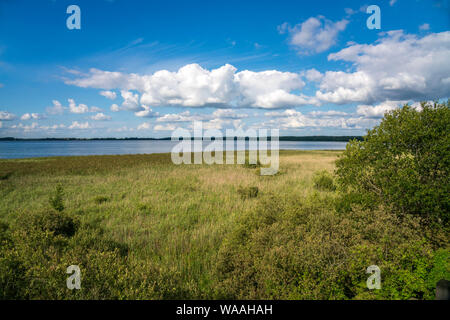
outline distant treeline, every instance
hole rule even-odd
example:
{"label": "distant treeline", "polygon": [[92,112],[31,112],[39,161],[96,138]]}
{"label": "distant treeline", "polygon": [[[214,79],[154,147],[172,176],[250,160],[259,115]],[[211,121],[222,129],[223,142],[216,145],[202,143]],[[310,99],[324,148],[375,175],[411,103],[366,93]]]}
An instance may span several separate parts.
{"label": "distant treeline", "polygon": [[[84,141],[107,140],[164,140],[171,140],[171,137],[157,138],[139,138],[135,137],[119,138],[20,138],[8,137],[0,138],[0,141]],[[279,137],[279,141],[327,141],[329,142],[334,141],[343,142],[347,142],[354,139],[362,140],[362,136],[283,136]],[[236,140],[236,137],[233,138]],[[245,139],[248,140],[248,137]]]}

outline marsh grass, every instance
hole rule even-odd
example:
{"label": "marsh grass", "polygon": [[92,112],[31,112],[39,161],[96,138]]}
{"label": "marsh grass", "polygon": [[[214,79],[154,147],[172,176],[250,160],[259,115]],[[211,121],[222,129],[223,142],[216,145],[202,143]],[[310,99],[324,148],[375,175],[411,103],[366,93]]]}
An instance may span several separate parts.
{"label": "marsh grass", "polygon": [[[229,241],[236,241],[236,228],[247,225],[240,219],[254,216],[255,206],[261,207],[272,199],[277,199],[260,219],[267,224],[279,221],[276,212],[287,200],[307,208],[309,214],[299,215],[290,209],[282,214],[290,218],[286,221],[304,221],[301,219],[337,219],[331,208],[338,193],[314,188],[314,172],[322,170],[332,172],[339,151],[280,151],[280,174],[273,176],[261,176],[254,173],[259,169],[240,165],[173,165],[169,154],[105,156],[65,157],[17,160],[0,160],[0,177],[8,175],[8,179],[0,179],[0,223],[13,225],[18,218],[28,214],[49,211],[49,198],[60,184],[64,190],[64,213],[77,221],[78,230],[68,243],[73,243],[77,257],[98,277],[102,275],[116,283],[117,287],[104,289],[103,293],[94,287],[104,280],[89,279],[92,290],[84,296],[72,296],[65,291],[65,270],[58,267],[42,273],[51,278],[53,273],[62,272],[60,298],[157,298],[198,299],[220,297],[224,295],[223,289],[227,287],[228,278],[218,283],[218,258],[223,259],[229,254]],[[86,262],[82,252],[89,252],[92,262]],[[99,251],[82,251],[95,244]],[[39,287],[30,297],[39,298]],[[111,246],[111,248],[102,252],[98,246]],[[267,297],[271,294],[252,295],[246,297]],[[238,296],[232,287],[228,293],[232,296]],[[23,243],[24,252],[28,252],[27,243]],[[286,292],[278,295],[288,297],[290,293]],[[255,245],[265,241],[262,237]],[[120,248],[126,248],[126,256]],[[78,264],[72,259],[69,264]],[[271,236],[279,237],[275,231]],[[334,252],[330,244],[329,253]],[[233,261],[243,262],[235,257]],[[254,236],[265,237],[259,233]]]}

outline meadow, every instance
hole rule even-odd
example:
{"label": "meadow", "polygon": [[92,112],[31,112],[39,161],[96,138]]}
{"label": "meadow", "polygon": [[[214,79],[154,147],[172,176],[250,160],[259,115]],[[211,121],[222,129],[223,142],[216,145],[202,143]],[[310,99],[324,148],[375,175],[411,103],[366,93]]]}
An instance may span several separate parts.
{"label": "meadow", "polygon": [[[0,260],[3,299],[17,298],[38,299],[196,299],[231,298],[317,299],[432,298],[435,273],[445,267],[446,252],[433,251],[437,246],[424,238],[424,233],[417,231],[418,220],[401,221],[382,210],[366,212],[362,209],[352,210],[336,189],[332,174],[339,151],[280,151],[280,172],[273,176],[260,176],[258,165],[173,165],[168,154],[37,158],[0,161],[0,210],[2,246]],[[367,289],[365,267],[377,263],[382,267],[384,283],[390,283],[385,291],[376,293]],[[73,264],[80,265],[82,275],[81,290],[66,289],[66,267]],[[435,235],[441,248],[446,235]]]}

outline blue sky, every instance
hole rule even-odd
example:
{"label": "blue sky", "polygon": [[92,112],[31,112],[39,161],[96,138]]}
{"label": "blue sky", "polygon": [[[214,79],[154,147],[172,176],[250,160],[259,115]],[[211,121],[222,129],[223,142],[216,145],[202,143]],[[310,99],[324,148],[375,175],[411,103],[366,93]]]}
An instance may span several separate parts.
{"label": "blue sky", "polygon": [[[450,94],[450,53],[449,0],[319,1],[134,1],[116,0],[64,1],[60,0],[20,1],[2,0],[0,4],[0,136],[29,137],[165,137],[178,127],[190,128],[193,120],[201,120],[208,128],[279,128],[282,135],[358,135],[377,124],[384,113],[407,102],[416,106],[418,101],[449,98]],[[77,4],[81,11],[81,30],[69,30],[66,25],[67,6]],[[367,5],[378,5],[381,10],[381,30],[367,29]]]}

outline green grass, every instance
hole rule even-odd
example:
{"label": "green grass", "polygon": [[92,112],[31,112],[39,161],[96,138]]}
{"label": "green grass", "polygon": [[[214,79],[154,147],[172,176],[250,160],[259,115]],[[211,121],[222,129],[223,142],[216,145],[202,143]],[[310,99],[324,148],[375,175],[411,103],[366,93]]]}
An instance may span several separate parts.
{"label": "green grass", "polygon": [[[27,214],[50,210],[49,199],[54,197],[57,186],[63,186],[64,213],[74,218],[83,227],[80,236],[90,237],[92,230],[101,230],[101,237],[127,249],[127,257],[124,263],[128,266],[143,266],[137,278],[137,282],[155,278],[152,292],[164,292],[148,296],[137,289],[125,286],[115,295],[95,293],[77,297],[90,298],[178,298],[201,299],[227,296],[217,282],[218,263],[241,224],[242,217],[251,216],[256,207],[263,205],[274,195],[282,196],[282,202],[289,198],[294,204],[302,203],[303,199],[314,199],[319,203],[333,203],[338,192],[314,188],[315,172],[325,170],[332,173],[339,151],[280,151],[280,173],[274,176],[260,176],[258,166],[226,165],[173,165],[169,154],[107,156],[65,157],[13,160],[0,160],[0,222],[13,225],[20,215],[26,220]],[[242,297],[292,297],[296,295],[282,294],[274,295],[267,292],[256,296],[249,294]],[[110,270],[112,279],[119,279],[124,267]],[[61,272],[61,291],[65,288],[65,271],[57,268],[51,272]],[[337,214],[329,207],[316,210],[326,210],[328,216],[338,220]],[[76,298],[64,292],[55,298]],[[28,294],[30,298],[43,297],[38,294]],[[112,256],[106,259],[119,259]]]}
{"label": "green grass", "polygon": [[239,188],[257,187],[260,194],[265,192],[292,193],[306,193],[311,187],[312,172],[317,169],[332,169],[334,160],[339,152],[329,151],[309,151],[299,152],[287,151],[281,153],[281,171],[290,174],[271,177],[258,176],[255,170],[239,165],[173,165],[168,154],[45,158],[0,161],[0,176],[8,178],[0,180],[0,220],[11,223],[20,212],[35,212],[44,210],[49,207],[49,199],[58,185],[63,185],[65,212],[74,215],[83,223],[101,225],[110,239],[127,245],[135,260],[151,260],[159,265],[179,271],[185,280],[203,287],[196,290],[201,294],[211,281],[213,265],[224,236],[230,231],[236,217],[252,209],[258,199],[254,197],[242,202]]}

